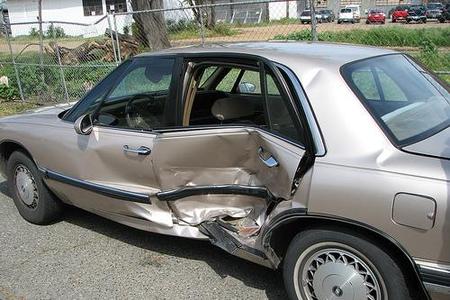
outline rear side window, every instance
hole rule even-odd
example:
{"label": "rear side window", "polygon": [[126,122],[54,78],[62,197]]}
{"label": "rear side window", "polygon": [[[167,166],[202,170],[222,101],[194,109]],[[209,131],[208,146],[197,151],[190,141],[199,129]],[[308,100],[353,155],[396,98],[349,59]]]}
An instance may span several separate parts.
{"label": "rear side window", "polygon": [[418,67],[409,59],[403,55],[397,54],[372,58],[348,64],[342,67],[342,73],[345,79],[369,111],[391,138],[399,146],[405,146],[422,140],[450,126],[450,98],[447,87],[437,81],[423,69]]}
{"label": "rear side window", "polygon": [[[205,87],[198,92],[193,102],[188,124],[196,126],[207,125],[247,125],[260,127],[286,138],[304,144],[301,125],[296,122],[292,111],[289,106],[289,100],[282,91],[281,85],[270,71],[266,69],[265,78],[261,74],[257,68],[246,68],[221,66],[220,68],[208,66],[202,74],[199,82],[204,82],[203,78],[209,69],[218,70],[215,86]],[[261,81],[265,82],[266,89],[262,88]]]}

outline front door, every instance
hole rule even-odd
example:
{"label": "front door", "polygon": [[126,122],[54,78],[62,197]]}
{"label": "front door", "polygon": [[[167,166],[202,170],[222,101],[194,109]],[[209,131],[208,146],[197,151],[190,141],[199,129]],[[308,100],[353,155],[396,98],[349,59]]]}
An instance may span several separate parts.
{"label": "front door", "polygon": [[45,163],[49,186],[63,199],[76,205],[100,214],[110,214],[123,215],[148,220],[164,226],[172,226],[172,220],[167,203],[154,203],[151,198],[160,191],[160,185],[154,171],[153,152],[154,142],[158,135],[154,129],[172,125],[175,117],[175,111],[172,105],[176,103],[176,85],[173,73],[176,68],[175,58],[165,57],[151,57],[147,58],[137,58],[127,65],[120,75],[111,82],[112,88],[103,94],[95,90],[91,91],[94,96],[100,94],[100,100],[93,100],[92,109],[86,109],[94,118],[94,127],[91,135],[79,135],[66,123],[66,134],[58,135],[65,141],[57,141],[64,149],[58,149],[58,155],[63,155],[67,158],[58,157]]}

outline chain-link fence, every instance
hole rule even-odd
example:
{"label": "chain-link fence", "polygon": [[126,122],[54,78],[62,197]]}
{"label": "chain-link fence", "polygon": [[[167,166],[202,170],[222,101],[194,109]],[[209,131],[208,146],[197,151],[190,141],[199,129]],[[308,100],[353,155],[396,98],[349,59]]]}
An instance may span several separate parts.
{"label": "chain-link fence", "polygon": [[[111,70],[124,60],[139,53],[166,48],[191,45],[248,41],[291,40],[309,41],[313,40],[359,44],[391,48],[407,52],[441,75],[445,80],[450,81],[450,24],[428,18],[426,24],[419,19],[408,22],[392,22],[392,16],[399,1],[390,0],[348,0],[254,1],[221,3],[217,0],[203,5],[187,5],[177,2],[173,8],[132,11],[111,12],[93,24],[73,23],[58,21],[26,22],[3,22],[0,28],[0,76],[6,76],[11,90],[7,96],[11,98],[43,103],[77,100]],[[417,5],[417,11],[422,10],[421,6]]]}

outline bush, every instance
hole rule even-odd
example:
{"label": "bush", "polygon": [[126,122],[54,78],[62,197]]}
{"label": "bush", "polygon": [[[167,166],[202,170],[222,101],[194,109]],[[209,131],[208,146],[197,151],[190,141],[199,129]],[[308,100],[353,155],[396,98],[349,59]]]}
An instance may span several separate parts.
{"label": "bush", "polygon": [[54,26],[54,24],[49,25],[46,32],[46,37],[49,38],[62,38],[67,36],[65,33],[63,28],[58,26]]}
{"label": "bush", "polygon": [[4,101],[10,101],[19,98],[19,95],[18,90],[14,87],[10,85],[11,86],[8,86],[0,84],[0,99]]}
{"label": "bush", "polygon": [[36,28],[32,27],[29,32],[29,36],[35,38],[39,37],[39,32]]}

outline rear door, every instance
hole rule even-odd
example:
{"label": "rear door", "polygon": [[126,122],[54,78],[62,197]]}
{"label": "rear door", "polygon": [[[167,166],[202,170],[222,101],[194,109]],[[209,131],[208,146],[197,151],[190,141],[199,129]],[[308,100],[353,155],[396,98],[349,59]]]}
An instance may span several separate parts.
{"label": "rear door", "polygon": [[[155,171],[158,177],[161,189],[158,199],[169,201],[176,217],[193,225],[224,215],[236,218],[252,215],[260,224],[269,203],[276,199],[291,199],[292,189],[300,162],[305,152],[302,126],[280,77],[259,62],[254,64],[246,66],[238,65],[224,66],[231,70],[222,76],[216,83],[202,89],[201,85],[209,80],[200,77],[193,79],[199,84],[197,93],[200,97],[193,99],[194,103],[189,103],[190,99],[184,99],[184,106],[192,108],[183,112],[189,114],[182,128],[161,131],[155,141],[153,152]],[[210,67],[198,65],[196,74],[206,74],[213,77],[224,65],[215,66],[213,62],[211,67],[216,69],[213,73],[199,70]],[[204,113],[200,114],[195,109],[200,109]],[[204,114],[209,111],[210,117]],[[202,101],[200,105],[194,101]]]}

